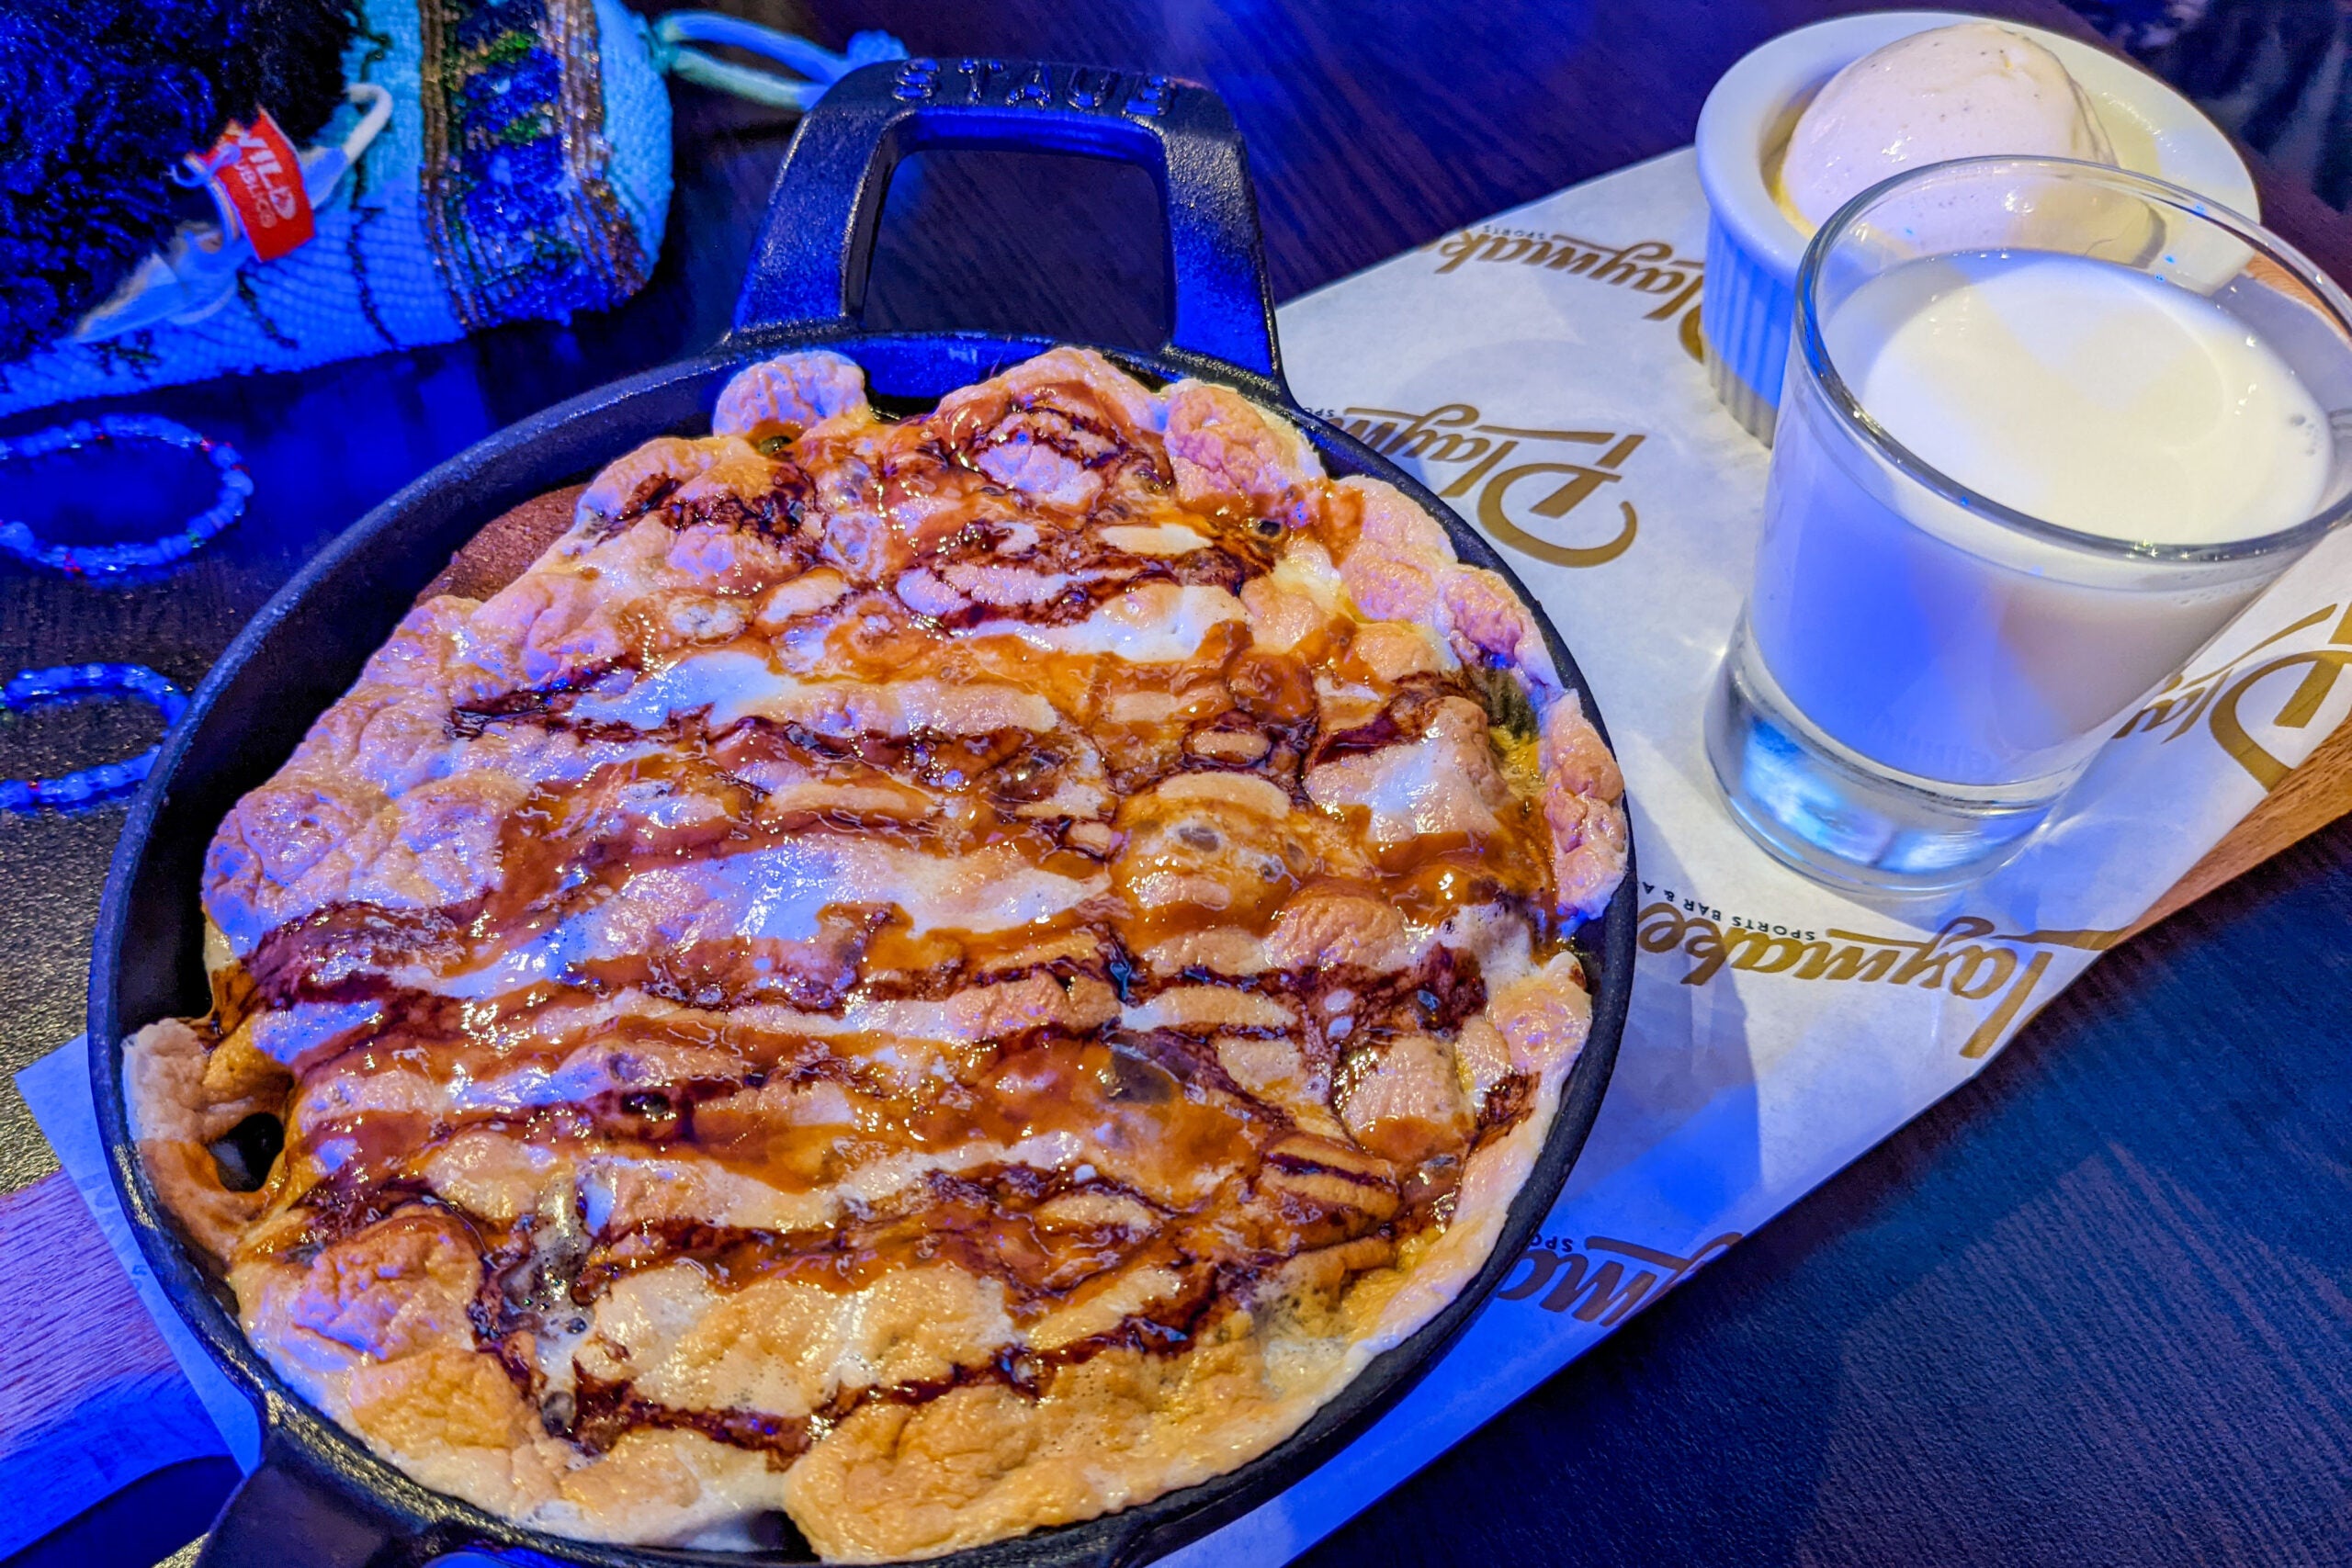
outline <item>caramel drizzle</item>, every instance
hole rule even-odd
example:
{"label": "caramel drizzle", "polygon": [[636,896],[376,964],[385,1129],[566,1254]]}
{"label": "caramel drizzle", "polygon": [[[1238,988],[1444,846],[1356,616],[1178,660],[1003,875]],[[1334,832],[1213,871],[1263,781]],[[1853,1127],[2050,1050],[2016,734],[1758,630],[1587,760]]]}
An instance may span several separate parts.
{"label": "caramel drizzle", "polygon": [[[1396,683],[1369,719],[1325,732],[1308,660],[1340,658],[1344,647],[1272,654],[1222,627],[1178,679],[1216,682],[1227,700],[1176,730],[1116,725],[983,734],[834,735],[755,717],[714,733],[706,712],[674,715],[652,732],[574,718],[582,693],[646,665],[636,654],[449,712],[448,732],[469,740],[516,725],[662,746],[662,758],[607,766],[537,796],[508,821],[497,891],[466,904],[417,912],[342,904],[271,931],[220,999],[224,1030],[245,1011],[322,1002],[373,1001],[377,1020],[302,1075],[361,1074],[424,1060],[443,1075],[566,1057],[582,1042],[537,1021],[568,1000],[634,990],[695,1009],[695,1020],[623,1023],[614,1049],[628,1053],[633,1029],[695,1031],[738,1066],[566,1104],[433,1116],[377,1111],[309,1129],[350,1145],[334,1174],[296,1198],[306,1223],[284,1255],[296,1259],[420,1205],[461,1213],[485,1255],[472,1325],[555,1431],[593,1454],[634,1427],[689,1427],[785,1463],[867,1402],[922,1403],[979,1382],[1040,1395],[1058,1371],[1114,1348],[1180,1352],[1215,1314],[1244,1305],[1265,1275],[1308,1251],[1345,1247],[1368,1258],[1447,1215],[1464,1150],[1420,1170],[1373,1175],[1277,1147],[1295,1120],[1226,1072],[1214,1036],[1295,1035],[1310,1067],[1333,1083],[1396,1032],[1451,1033],[1486,1005],[1485,982],[1467,955],[1439,947],[1409,975],[1343,971],[1150,975],[1133,955],[1140,942],[1181,928],[1079,912],[1061,931],[1086,939],[1084,953],[1032,962],[971,933],[907,931],[894,908],[835,907],[801,967],[760,976],[747,942],[594,960],[532,991],[468,1005],[400,987],[397,968],[466,964],[505,949],[662,864],[750,852],[815,834],[882,838],[930,855],[1014,843],[1033,863],[1094,874],[1100,855],[1074,845],[1069,821],[1023,818],[1091,751],[1112,795],[1128,798],[1181,772],[1232,771],[1272,782],[1301,809],[1310,767],[1418,739],[1438,700],[1464,694],[1521,731],[1529,716],[1497,705],[1504,681],[1476,670]],[[824,1078],[852,1097],[865,1144],[896,1146],[1007,1130],[1065,1108],[1148,1107],[1197,1141],[1205,1168],[1235,1174],[1189,1209],[1132,1185],[1020,1167],[929,1177],[889,1206],[799,1234],[651,1220],[550,1252],[534,1246],[532,1219],[504,1229],[457,1210],[415,1174],[449,1136],[481,1125],[579,1150],[650,1153],[686,1145],[790,1190],[809,1187],[758,1129],[725,1131],[714,1105],[745,1090]],[[808,1416],[675,1409],[582,1372],[572,1393],[547,1394],[527,1338],[587,1309],[622,1275],[690,1258],[723,1288],[775,1276],[852,1291],[893,1269],[941,1259],[1004,1284],[1016,1319],[1030,1318],[1121,1271],[1156,1263],[1185,1281],[1178,1294],[1097,1336],[1046,1352],[1016,1346],[938,1381],[844,1391]],[[980,620],[1067,625],[1146,581],[1238,589],[1273,568],[1285,523],[1175,508],[1156,437],[1125,434],[1083,389],[1065,388],[902,430],[876,479],[884,493],[954,494],[972,514],[926,547],[922,566],[997,565],[1012,523],[1038,530],[1019,567],[1070,579],[1055,598],[914,618],[936,653]],[[959,1066],[952,1107],[911,1103],[818,1036],[749,1027],[729,1014],[754,1000],[838,1017],[854,1001],[933,999],[1039,977],[1104,985],[1129,1008],[1181,987],[1207,987],[1281,1002],[1296,1029],[1036,1029],[982,1041]],[[1525,917],[1541,953],[1565,940],[1550,919],[1542,816],[1524,801],[1490,843],[1420,840],[1370,869],[1374,894],[1421,919],[1469,903],[1503,903]],[[1172,558],[1117,551],[988,480],[975,465],[1013,426],[1106,479],[1087,522],[1178,520],[1212,536],[1209,547]],[[645,517],[752,531],[809,565],[820,452],[779,460],[769,492],[683,505],[674,481],[649,481],[606,528],[616,534]],[[764,765],[908,785],[949,804],[921,820],[800,810],[763,819],[752,775]],[[598,802],[644,778],[675,779],[729,802],[725,822],[700,837],[612,836]],[[1078,1191],[1120,1196],[1152,1215],[1150,1226],[1040,1227],[1040,1207]],[[1476,1106],[1472,1149],[1528,1114],[1533,1084],[1513,1075]],[[1046,1089],[1013,1104],[989,1085],[1009,1063],[1028,1064]],[[904,638],[832,646],[889,674]],[[1316,1199],[1282,1184],[1284,1176],[1337,1179],[1354,1199]],[[1260,756],[1194,744],[1201,736],[1263,736]],[[1326,530],[1336,545],[1353,525],[1332,502]]]}
{"label": "caramel drizzle", "polygon": [[1113,1329],[1044,1350],[1009,1344],[983,1364],[954,1366],[942,1377],[842,1390],[819,1411],[796,1418],[741,1409],[686,1410],[645,1399],[629,1382],[606,1382],[582,1374],[575,1393],[552,1396],[541,1403],[542,1419],[551,1435],[562,1436],[591,1454],[605,1452],[630,1430],[640,1427],[695,1430],[724,1444],[765,1452],[772,1468],[782,1469],[862,1407],[871,1404],[922,1404],[965,1387],[996,1383],[1033,1400],[1046,1395],[1057,1373],[1110,1351],[1125,1349],[1164,1356],[1179,1355],[1190,1347],[1207,1320],[1238,1293],[1220,1285],[1213,1271],[1201,1274],[1157,1316],[1129,1316]]}

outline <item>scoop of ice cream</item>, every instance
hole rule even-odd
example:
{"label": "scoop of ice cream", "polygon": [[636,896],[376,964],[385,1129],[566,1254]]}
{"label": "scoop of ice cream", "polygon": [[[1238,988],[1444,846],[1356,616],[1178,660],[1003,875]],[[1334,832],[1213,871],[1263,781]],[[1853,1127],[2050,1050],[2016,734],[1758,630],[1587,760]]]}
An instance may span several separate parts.
{"label": "scoop of ice cream", "polygon": [[1797,121],[1774,183],[1776,199],[1804,231],[1816,229],[1851,197],[1906,168],[1964,157],[1998,154],[2066,157],[2113,164],[2114,151],[2089,99],[2054,55],[2034,40],[1991,23],[1969,22],[1927,30],[1894,41],[1850,63],[1830,79]]}

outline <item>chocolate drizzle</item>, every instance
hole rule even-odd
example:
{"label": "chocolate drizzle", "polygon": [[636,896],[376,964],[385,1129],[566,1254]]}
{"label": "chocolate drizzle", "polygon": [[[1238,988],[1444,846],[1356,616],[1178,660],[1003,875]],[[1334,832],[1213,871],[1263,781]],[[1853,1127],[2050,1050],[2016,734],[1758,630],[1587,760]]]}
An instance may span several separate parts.
{"label": "chocolate drizzle", "polygon": [[1325,734],[1314,749],[1311,761],[1317,764],[1346,756],[1365,754],[1417,740],[1426,732],[1433,709],[1446,695],[1465,694],[1462,688],[1428,677],[1408,677],[1372,720],[1340,732]]}
{"label": "chocolate drizzle", "polygon": [[769,487],[757,493],[718,492],[682,502],[676,499],[685,484],[677,474],[656,474],[642,480],[616,513],[592,520],[582,532],[586,544],[601,543],[622,533],[649,516],[659,516],[667,526],[680,530],[699,525],[745,531],[796,550],[804,561],[811,557],[804,524],[814,495],[808,475],[786,455],[766,451],[771,474]]}
{"label": "chocolate drizzle", "polygon": [[[420,1209],[464,1223],[483,1259],[466,1321],[555,1434],[596,1455],[636,1428],[692,1430],[784,1466],[870,1404],[922,1404],[975,1385],[1047,1398],[1060,1371],[1107,1353],[1177,1356],[1277,1282],[1353,1278],[1448,1216],[1464,1161],[1532,1112],[1535,1081],[1511,1073],[1456,1118],[1435,1155],[1380,1158],[1345,1131],[1343,1095],[1407,1036],[1453,1043],[1489,999],[1478,957],[1426,934],[1474,906],[1527,924],[1540,958],[1555,945],[1542,813],[1510,812],[1487,839],[1431,833],[1382,856],[1361,848],[1361,811],[1321,810],[1306,791],[1310,768],[1419,741],[1441,703],[1467,696],[1514,736],[1526,723],[1486,671],[1383,680],[1352,652],[1343,618],[1282,649],[1255,646],[1247,620],[1214,622],[1189,660],[1154,665],[969,629],[1068,627],[1150,589],[1264,590],[1294,527],[1315,528],[1316,504],[1178,506],[1169,452],[1081,385],[964,400],[868,449],[795,443],[768,455],[765,491],[705,495],[657,476],[583,534],[591,547],[648,520],[731,534],[740,558],[841,573],[842,599],[796,632],[686,649],[658,645],[658,614],[626,616],[643,645],[576,661],[539,682],[455,703],[441,722],[454,742],[589,761],[518,774],[544,781],[503,817],[488,893],[417,909],[362,899],[329,905],[270,930],[215,993],[223,1034],[292,1010],[367,1002],[374,1010],[296,1074],[287,1168],[308,1174],[277,1252],[300,1262]],[[551,1384],[543,1359],[594,1332],[598,1306],[632,1277],[682,1265],[722,1292],[775,1280],[842,1294],[934,1265],[992,1283],[1022,1338],[934,1379],[843,1388],[804,1415],[677,1408],[578,1362]],[[768,922],[713,935],[651,893],[625,951],[594,950],[574,930],[636,896],[786,846],[840,841],[899,853],[910,882],[994,854],[1070,897],[1019,919],[918,921],[915,893],[867,886],[828,904],[783,875],[741,896]],[[1304,892],[1346,894],[1422,928],[1417,957],[1387,970],[1337,956],[1301,967],[1165,958],[1170,945],[1220,934],[1264,949],[1288,900]],[[786,718],[711,699],[637,728],[585,716],[691,655],[716,650],[765,656],[780,681],[857,688],[832,712]],[[526,1145],[573,1181],[564,1208],[496,1216],[436,1186],[435,1156],[475,1134]],[[1211,773],[1264,781],[1295,813],[1254,839],[1231,821],[1170,815],[1168,780]],[[910,681],[1049,696],[1053,725],[899,710],[867,693]],[[786,1200],[786,1220],[750,1225],[662,1206],[677,1170],[713,1171]],[[1105,1330],[1039,1349],[1027,1330],[1149,1269],[1177,1283]],[[1178,523],[1204,542],[1171,556],[1113,547],[1101,529]],[[1043,498],[992,478],[1032,461],[1061,477]],[[481,978],[525,949],[548,954],[501,992]],[[1348,723],[1329,727],[1317,679],[1349,683]],[[752,626],[767,583],[729,583],[744,615],[707,624]],[[913,517],[898,538],[865,513]],[[657,1173],[624,1190],[618,1167]]]}
{"label": "chocolate drizzle", "polygon": [[574,1390],[548,1396],[540,1404],[548,1428],[591,1454],[602,1454],[633,1428],[649,1427],[692,1430],[730,1446],[766,1453],[772,1468],[784,1469],[820,1437],[872,1404],[923,1404],[963,1388],[996,1384],[1030,1399],[1044,1397],[1058,1371],[1118,1349],[1169,1357],[1188,1349],[1206,1320],[1232,1297],[1212,1274],[1203,1274],[1200,1283],[1153,1316],[1128,1316],[1112,1329],[1045,1350],[1008,1344],[983,1364],[956,1364],[936,1378],[842,1389],[820,1410],[796,1418],[741,1409],[686,1410],[642,1397],[630,1381],[607,1382],[580,1373]]}
{"label": "chocolate drizzle", "polygon": [[729,1446],[764,1452],[777,1469],[808,1449],[816,1417],[783,1417],[738,1409],[684,1410],[640,1397],[630,1382],[605,1382],[582,1372],[571,1393],[553,1395],[540,1406],[550,1434],[563,1436],[588,1454],[603,1454],[630,1430],[644,1427],[695,1430]]}

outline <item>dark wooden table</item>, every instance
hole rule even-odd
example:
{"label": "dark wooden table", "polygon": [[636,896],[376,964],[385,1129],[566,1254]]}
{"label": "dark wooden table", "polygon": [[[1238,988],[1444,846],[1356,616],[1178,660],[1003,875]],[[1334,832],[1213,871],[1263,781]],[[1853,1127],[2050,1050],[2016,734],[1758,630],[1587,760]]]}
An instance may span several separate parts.
{"label": "dark wooden table", "polygon": [[[1311,1562],[2352,1562],[2352,823],[2339,822],[2102,959],[1983,1076],[1317,1549]],[[838,46],[854,28],[887,26],[922,52],[1042,56],[1174,71],[1210,81],[1231,102],[1250,142],[1276,294],[1286,298],[1501,209],[1687,142],[1707,85],[1743,51],[1773,32],[1846,6],[1789,0],[1484,0],[942,5],[730,5]],[[85,658],[137,658],[191,685],[245,618],[322,542],[409,478],[503,424],[573,391],[703,345],[723,330],[788,119],[680,87],[671,232],[653,284],[610,316],[503,331],[447,348],[139,400],[239,445],[260,487],[247,519],[166,587],[115,593],[0,566],[0,671]],[[1120,342],[1155,338],[1162,305],[1154,201],[1143,175],[1088,164],[948,154],[922,159],[893,186],[870,316],[890,323],[1021,327]],[[0,822],[0,1055],[13,1072],[79,1030],[87,936],[119,811]],[[136,1311],[94,1261],[49,1152],[11,1091],[0,1090],[1,1280],[51,1247],[90,1296],[75,1314]],[[230,1474],[221,1461],[158,1479],[35,1553],[42,1562],[146,1562],[198,1530]],[[40,716],[0,728],[0,773],[44,772],[145,744],[153,719],[100,705]],[[40,1417],[72,1371],[24,1346],[0,1347],[0,1452]],[[2272,222],[2340,276],[2352,278],[2352,223],[2275,182],[2264,193]],[[202,504],[200,477],[163,467],[123,510]],[[126,1316],[121,1359],[167,1378],[158,1346]],[[0,1288],[0,1319],[60,1307],[51,1292]],[[2054,2],[2013,0],[1987,8],[2066,27]]]}

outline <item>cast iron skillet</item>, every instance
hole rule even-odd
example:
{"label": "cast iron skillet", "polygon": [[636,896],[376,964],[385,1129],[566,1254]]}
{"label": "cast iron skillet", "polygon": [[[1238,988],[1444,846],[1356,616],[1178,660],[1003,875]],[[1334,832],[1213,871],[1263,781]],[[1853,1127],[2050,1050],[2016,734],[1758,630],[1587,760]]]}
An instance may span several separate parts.
{"label": "cast iron skillet", "polygon": [[[940,147],[1047,151],[1119,159],[1154,173],[1166,208],[1173,323],[1161,348],[1103,352],[1148,381],[1193,377],[1224,384],[1306,432],[1330,471],[1384,479],[1443,523],[1462,559],[1511,575],[1490,546],[1410,477],[1295,405],[1282,379],[1245,154],[1227,109],[1210,89],[1164,77],[1041,64],[917,61],[871,65],[837,84],[802,126],[781,170],[731,332],[711,353],[589,392],[490,438],[412,484],[337,538],[261,611],[204,681],[130,813],[104,891],[87,1007],[94,1089],[114,1176],[143,1252],[197,1337],[256,1399],[266,1422],[263,1463],[226,1506],[200,1562],[214,1568],[399,1568],[468,1546],[517,1563],[724,1565],[808,1560],[787,1525],[764,1556],[596,1546],[525,1530],[412,1483],[298,1400],[245,1341],[228,1293],[178,1241],[134,1155],[122,1096],[119,1042],[150,1021],[206,1010],[198,892],[202,854],[232,802],[279,767],[311,722],[345,690],[418,592],[487,522],[661,434],[705,432],[718,388],[740,365],[791,348],[824,345],[859,361],[877,395],[924,403],[1051,347],[1047,340],[965,333],[869,333],[859,321],[876,220],[890,172],[905,154]],[[1304,1476],[1402,1396],[1454,1338],[1521,1254],[1587,1137],[1616,1055],[1632,984],[1634,876],[1631,869],[1604,917],[1578,937],[1596,990],[1591,1032],[1538,1162],[1483,1269],[1431,1323],[1371,1364],[1289,1440],[1234,1472],[1120,1513],[956,1553],[956,1568],[1110,1568],[1149,1561],[1247,1511]],[[1543,632],[1564,679],[1598,712],[1555,628]]]}

